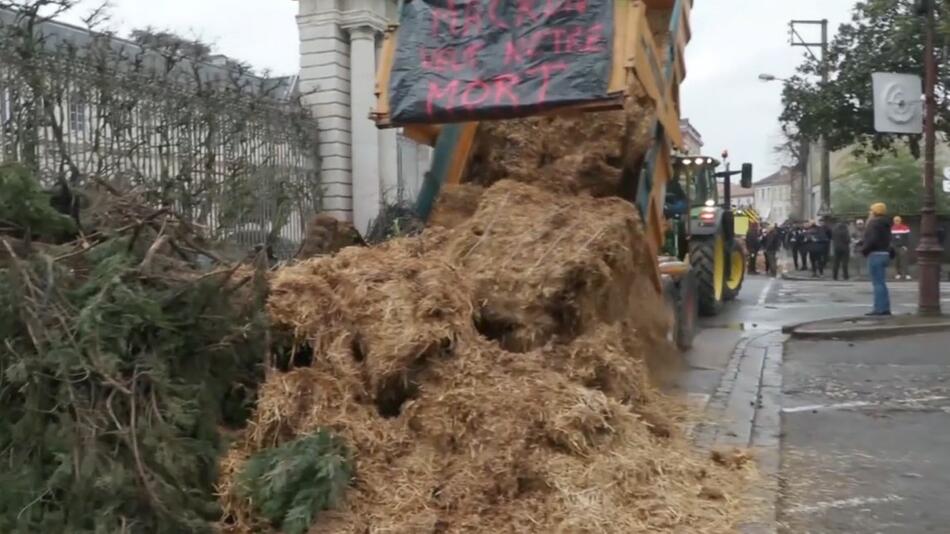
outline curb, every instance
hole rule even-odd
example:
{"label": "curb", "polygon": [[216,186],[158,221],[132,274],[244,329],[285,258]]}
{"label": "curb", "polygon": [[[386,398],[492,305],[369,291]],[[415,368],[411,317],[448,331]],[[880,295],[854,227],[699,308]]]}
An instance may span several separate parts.
{"label": "curb", "polygon": [[[950,331],[950,321],[905,325],[890,325],[883,323],[879,325],[816,330],[809,331],[808,327],[826,323],[830,321],[815,321],[791,325],[787,325],[782,328],[782,333],[789,335],[795,339],[830,340],[843,340],[872,339],[929,333],[946,331]],[[848,321],[848,318],[831,320],[835,322]]]}

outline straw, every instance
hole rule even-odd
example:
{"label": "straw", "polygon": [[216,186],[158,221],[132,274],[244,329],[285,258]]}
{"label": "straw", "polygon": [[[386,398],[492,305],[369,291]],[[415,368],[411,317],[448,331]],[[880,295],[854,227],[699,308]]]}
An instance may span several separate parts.
{"label": "straw", "polygon": [[[255,452],[326,427],[342,437],[355,453],[356,477],[341,507],[319,515],[311,533],[709,533],[731,532],[752,513],[744,494],[755,469],[737,453],[722,452],[714,459],[694,451],[681,430],[693,417],[683,404],[658,392],[650,370],[677,357],[667,340],[669,316],[649,277],[651,257],[635,207],[619,198],[597,198],[619,184],[619,169],[610,165],[632,156],[619,142],[638,108],[594,118],[544,118],[483,126],[478,143],[505,138],[518,155],[477,161],[469,178],[480,185],[454,189],[467,201],[444,206],[444,223],[416,237],[398,239],[376,247],[352,248],[280,269],[271,280],[269,310],[274,326],[314,353],[312,364],[285,372],[269,371],[251,426],[224,461],[220,490],[226,513],[224,529],[233,532],[265,532],[249,504],[236,497],[233,478],[244,459]],[[558,160],[568,167],[560,177],[554,171]]]}

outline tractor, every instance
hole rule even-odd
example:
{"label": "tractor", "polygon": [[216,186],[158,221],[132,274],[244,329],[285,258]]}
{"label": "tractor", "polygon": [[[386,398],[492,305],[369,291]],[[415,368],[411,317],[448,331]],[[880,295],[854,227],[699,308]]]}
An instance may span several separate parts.
{"label": "tractor", "polygon": [[[703,156],[679,156],[673,158],[673,177],[667,188],[665,212],[670,225],[665,247],[666,253],[690,264],[697,288],[698,310],[701,315],[712,316],[719,314],[724,302],[733,300],[738,296],[744,281],[746,259],[748,255],[743,240],[737,237],[734,214],[731,204],[731,177],[741,174],[741,186],[751,188],[752,164],[744,164],[741,171],[731,171],[727,162],[725,171],[715,172],[723,164],[714,158]],[[723,199],[719,196],[718,179],[724,180]],[[725,160],[729,154],[723,153]]]}

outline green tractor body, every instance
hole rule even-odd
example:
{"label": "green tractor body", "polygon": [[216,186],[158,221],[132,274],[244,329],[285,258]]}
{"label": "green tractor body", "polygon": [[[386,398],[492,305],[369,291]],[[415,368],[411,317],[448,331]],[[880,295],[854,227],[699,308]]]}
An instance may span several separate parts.
{"label": "green tractor body", "polygon": [[[724,302],[735,299],[739,294],[744,281],[747,254],[742,240],[736,237],[734,215],[731,207],[730,180],[733,175],[741,174],[743,187],[751,186],[752,165],[744,164],[741,171],[730,171],[727,164],[725,172],[715,172],[721,163],[712,157],[674,157],[674,176],[667,190],[666,214],[672,226],[667,239],[667,254],[689,262],[697,283],[699,310],[702,315],[711,316],[720,313]],[[718,183],[719,178],[725,179],[724,198],[720,198]]]}

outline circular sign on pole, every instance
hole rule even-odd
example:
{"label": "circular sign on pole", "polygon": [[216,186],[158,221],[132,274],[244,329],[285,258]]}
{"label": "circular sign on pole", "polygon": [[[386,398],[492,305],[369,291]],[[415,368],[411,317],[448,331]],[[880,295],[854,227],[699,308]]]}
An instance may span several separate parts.
{"label": "circular sign on pole", "polygon": [[885,85],[883,99],[886,106],[886,112],[888,117],[892,122],[900,124],[905,124],[909,122],[914,118],[915,110],[910,104],[903,85],[893,82]]}
{"label": "circular sign on pole", "polygon": [[874,107],[875,129],[881,133],[920,134],[923,130],[923,118],[921,101],[922,89],[922,82],[920,76],[894,73],[872,73],[872,80],[874,99]]}

